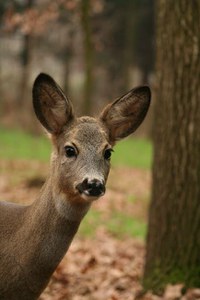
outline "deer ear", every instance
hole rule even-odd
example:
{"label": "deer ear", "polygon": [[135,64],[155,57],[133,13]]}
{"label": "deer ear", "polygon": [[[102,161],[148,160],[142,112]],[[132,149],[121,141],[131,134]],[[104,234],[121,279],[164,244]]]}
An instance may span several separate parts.
{"label": "deer ear", "polygon": [[100,116],[101,121],[103,121],[109,131],[111,141],[114,142],[123,138],[129,135],[135,131],[139,126],[142,122],[145,117],[149,107],[150,103],[151,95],[150,88],[146,86],[144,86],[133,89],[123,96],[112,103],[106,106]]}
{"label": "deer ear", "polygon": [[62,90],[56,83],[53,78],[46,74],[42,73],[39,74],[34,83],[32,92],[33,96],[33,106],[37,117],[43,126],[51,133],[57,134],[62,130],[63,126],[73,118],[73,111],[71,102],[67,99]]}

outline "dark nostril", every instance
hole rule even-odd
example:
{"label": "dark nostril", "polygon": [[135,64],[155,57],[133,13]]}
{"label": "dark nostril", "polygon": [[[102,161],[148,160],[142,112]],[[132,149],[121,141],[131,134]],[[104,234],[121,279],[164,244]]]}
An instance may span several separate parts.
{"label": "dark nostril", "polygon": [[82,182],[82,185],[83,189],[87,189],[88,187],[88,179],[87,178],[83,180],[85,181]]}
{"label": "dark nostril", "polygon": [[88,178],[84,179],[82,183],[78,184],[76,187],[80,193],[82,193],[88,189],[88,179],[86,179]]}

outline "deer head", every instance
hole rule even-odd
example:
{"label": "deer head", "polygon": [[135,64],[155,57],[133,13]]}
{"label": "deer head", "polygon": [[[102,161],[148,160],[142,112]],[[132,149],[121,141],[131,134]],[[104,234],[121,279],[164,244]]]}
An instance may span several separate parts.
{"label": "deer head", "polygon": [[51,77],[45,74],[40,74],[36,79],[33,88],[33,104],[36,115],[40,122],[50,135],[53,143],[52,166],[52,182],[55,193],[65,195],[68,200],[72,202],[90,202],[105,194],[105,186],[109,172],[110,166],[110,160],[113,147],[117,141],[128,136],[136,130],[143,120],[148,110],[150,102],[150,89],[146,86],[135,88],[120,98],[105,107],[101,114],[96,118],[86,116],[82,117],[76,117],[73,110],[72,104],[61,89]]}

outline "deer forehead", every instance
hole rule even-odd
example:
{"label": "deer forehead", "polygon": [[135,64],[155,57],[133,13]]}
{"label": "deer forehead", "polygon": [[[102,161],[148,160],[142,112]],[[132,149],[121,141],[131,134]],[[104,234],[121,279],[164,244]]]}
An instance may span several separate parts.
{"label": "deer forehead", "polygon": [[108,145],[108,134],[103,126],[99,121],[91,117],[82,117],[77,119],[75,123],[68,132],[67,132],[65,137],[66,143],[69,142],[76,144],[77,146],[84,147],[84,146],[88,148],[88,147],[93,146],[96,148],[101,147],[99,148],[104,148],[107,143]]}

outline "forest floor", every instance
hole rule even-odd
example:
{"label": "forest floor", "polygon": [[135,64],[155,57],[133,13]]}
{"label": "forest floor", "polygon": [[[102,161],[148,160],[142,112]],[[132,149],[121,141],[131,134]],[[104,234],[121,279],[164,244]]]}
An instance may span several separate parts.
{"label": "forest floor", "polygon": [[[81,231],[75,238],[68,252],[54,273],[48,286],[41,296],[40,300],[146,300],[157,300],[161,299],[172,300],[180,299],[187,300],[200,299],[200,290],[196,289],[190,290],[184,295],[181,294],[183,287],[181,284],[173,286],[169,284],[162,296],[153,295],[151,292],[143,293],[141,285],[145,253],[144,230],[133,228],[133,232],[137,232],[138,236],[136,237],[126,230],[126,226],[131,227],[139,226],[138,224],[146,224],[147,216],[147,211],[150,194],[151,177],[149,171],[124,167],[116,167],[111,172],[106,195],[95,203],[85,225],[86,230]],[[23,203],[29,203],[33,201],[48,171],[47,164],[34,161],[26,161],[20,160],[6,161],[2,160],[0,163],[0,196],[1,200],[13,201]],[[123,212],[123,216],[118,222],[110,223],[110,218],[114,219],[118,215]],[[131,218],[136,219],[138,223],[129,223],[124,227],[125,220]],[[97,213],[102,214],[97,223],[92,223]],[[93,227],[94,224],[95,231],[88,234],[88,227]]]}

